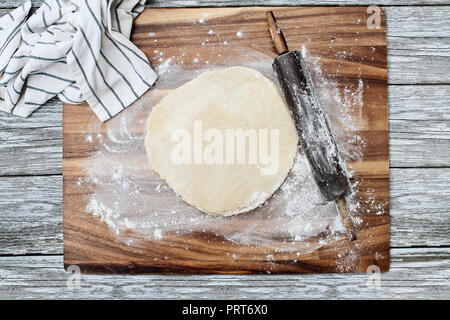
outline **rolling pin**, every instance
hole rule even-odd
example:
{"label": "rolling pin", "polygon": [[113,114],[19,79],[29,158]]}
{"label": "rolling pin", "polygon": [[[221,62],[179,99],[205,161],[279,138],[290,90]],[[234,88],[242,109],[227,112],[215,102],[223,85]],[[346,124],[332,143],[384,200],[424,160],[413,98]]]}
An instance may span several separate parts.
{"label": "rolling pin", "polygon": [[339,155],[339,152],[326,117],[323,112],[320,101],[315,91],[313,81],[300,51],[289,51],[285,38],[271,10],[266,15],[271,36],[278,55],[274,60],[272,66],[277,75],[279,84],[284,97],[293,117],[299,137],[300,145],[308,160],[315,180],[324,198],[328,201],[334,201],[338,212],[350,240],[356,240],[356,233],[345,198],[352,192],[349,180]]}

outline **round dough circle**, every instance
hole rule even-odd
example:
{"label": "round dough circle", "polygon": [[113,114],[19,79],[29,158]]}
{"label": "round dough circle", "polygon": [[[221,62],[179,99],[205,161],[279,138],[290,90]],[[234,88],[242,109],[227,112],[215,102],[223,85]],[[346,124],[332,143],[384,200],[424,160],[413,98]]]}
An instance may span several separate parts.
{"label": "round dough circle", "polygon": [[[298,136],[292,119],[279,90],[273,82],[257,71],[246,67],[237,66],[218,70],[208,71],[174,90],[164,97],[158,105],[154,107],[148,120],[145,143],[150,165],[184,201],[208,214],[226,216],[247,212],[264,203],[281,185],[290,171],[297,153]],[[244,164],[226,164],[226,129],[260,130],[266,128],[267,136],[268,154],[271,155],[272,129],[278,129],[278,170],[273,174],[262,174],[259,155],[257,164],[249,164],[249,139],[246,140],[246,160]],[[193,163],[194,151],[191,155],[192,163],[175,163],[171,159],[173,149],[180,141],[172,141],[172,135],[175,130],[184,129],[188,131],[194,141],[194,121],[201,122],[203,135],[208,129],[218,129],[224,136],[224,164]],[[203,141],[203,152],[210,141]]]}

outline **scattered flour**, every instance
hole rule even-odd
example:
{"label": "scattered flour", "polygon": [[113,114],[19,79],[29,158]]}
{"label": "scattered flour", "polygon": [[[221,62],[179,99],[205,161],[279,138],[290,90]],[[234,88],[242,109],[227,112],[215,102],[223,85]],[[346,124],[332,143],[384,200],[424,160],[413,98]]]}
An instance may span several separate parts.
{"label": "scattered flour", "polygon": [[206,18],[208,17],[208,15],[206,12],[202,17],[198,19],[198,23],[203,24],[207,23],[206,22]]}
{"label": "scattered flour", "polygon": [[[86,177],[78,181],[78,185],[86,185],[92,191],[85,210],[106,223],[119,241],[130,243],[131,239],[163,239],[168,234],[183,234],[195,232],[207,232],[236,243],[252,245],[278,246],[281,236],[285,243],[303,241],[311,251],[315,249],[308,241],[309,237],[320,236],[319,247],[338,237],[345,237],[344,230],[333,203],[324,203],[312,176],[306,159],[302,153],[298,154],[292,170],[283,184],[267,202],[251,212],[233,217],[214,217],[207,215],[188,205],[162,180],[149,167],[144,145],[145,121],[154,106],[158,103],[165,89],[179,86],[204,71],[234,65],[244,65],[258,70],[270,79],[276,81],[276,76],[271,67],[272,57],[247,48],[235,55],[241,57],[241,61],[226,61],[219,65],[211,64],[205,67],[185,69],[182,64],[171,58],[164,61],[158,68],[159,79],[153,89],[117,116],[102,125],[93,119],[87,132],[104,132],[98,135],[92,134],[90,139],[98,151],[85,165]],[[364,86],[361,80],[355,85],[340,90],[333,81],[323,75],[319,59],[302,50],[310,67],[325,112],[328,117],[344,162],[356,162],[363,156],[365,143],[357,132],[360,113]],[[363,206],[350,196],[349,205],[352,212],[361,212]],[[353,187],[355,191],[374,194],[373,190],[360,190],[362,179],[355,177]],[[342,259],[353,259],[354,252],[342,253]],[[355,175],[350,165],[346,165],[350,175]],[[255,199],[266,196],[255,192]],[[378,208],[382,213],[382,203]],[[199,62],[195,57],[194,63]]]}

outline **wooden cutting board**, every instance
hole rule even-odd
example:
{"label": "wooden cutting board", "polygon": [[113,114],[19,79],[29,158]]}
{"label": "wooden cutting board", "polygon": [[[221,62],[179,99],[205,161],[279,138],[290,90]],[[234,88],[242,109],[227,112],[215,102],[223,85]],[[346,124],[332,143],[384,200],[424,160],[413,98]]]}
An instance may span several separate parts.
{"label": "wooden cutting board", "polygon": [[[148,9],[137,18],[131,39],[147,56],[153,66],[157,67],[161,62],[154,50],[163,50],[165,56],[183,57],[185,66],[194,68],[206,62],[220,64],[222,59],[230,59],[232,48],[252,48],[275,56],[265,19],[266,10],[273,10],[284,32],[291,51],[305,45],[311,55],[319,56],[324,75],[332,75],[339,88],[350,87],[362,79],[364,88],[363,105],[360,116],[364,120],[359,127],[358,134],[366,141],[362,160],[351,164],[362,186],[361,191],[369,187],[373,192],[370,199],[365,192],[357,193],[355,197],[362,204],[356,214],[362,221],[359,225],[357,243],[352,243],[343,236],[324,244],[319,236],[308,239],[307,243],[296,243],[300,252],[306,246],[317,249],[304,251],[300,256],[294,252],[276,252],[267,247],[235,244],[207,231],[168,236],[160,240],[140,240],[139,245],[125,244],[116,240],[106,223],[86,212],[87,201],[90,191],[78,183],[86,174],[84,167],[96,150],[94,145],[86,140],[86,134],[96,135],[88,124],[98,121],[87,105],[78,106],[63,104],[63,119],[64,266],[76,265],[85,273],[222,273],[235,274],[258,273],[296,273],[367,272],[369,266],[374,265],[387,272],[389,265],[389,176],[386,37],[384,13],[381,13],[381,25],[379,29],[367,29],[366,22],[369,16],[366,7],[247,7],[236,8]],[[349,253],[349,248],[358,253],[342,268],[342,256]],[[220,33],[220,37],[211,37],[207,46],[202,43],[210,30]],[[375,214],[375,207],[380,210],[382,214]],[[184,249],[187,242],[190,246],[189,250]],[[217,54],[218,47],[223,54]]]}

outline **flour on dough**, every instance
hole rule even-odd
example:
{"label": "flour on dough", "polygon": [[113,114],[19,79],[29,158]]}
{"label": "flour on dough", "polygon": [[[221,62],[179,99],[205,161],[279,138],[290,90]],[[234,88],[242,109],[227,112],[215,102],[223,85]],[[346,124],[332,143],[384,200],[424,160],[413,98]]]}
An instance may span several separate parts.
{"label": "flour on dough", "polygon": [[[247,212],[264,203],[281,185],[290,171],[297,153],[298,136],[292,118],[277,86],[270,80],[257,71],[246,67],[237,66],[224,69],[208,71],[169,93],[152,111],[147,123],[147,131],[145,143],[150,165],[171,188],[189,204],[208,214],[226,216]],[[189,133],[193,141],[195,135],[194,127],[200,123],[203,134],[211,129],[221,132],[225,138],[227,129],[256,130],[254,132],[267,131],[267,144],[271,147],[272,129],[278,132],[278,163],[277,170],[270,174],[262,174],[261,163],[249,163],[250,151],[249,142],[246,146],[246,163],[219,163],[207,164],[203,161],[194,163],[194,149],[191,156],[192,163],[173,163],[173,149],[180,145],[180,140],[172,140],[174,131]],[[204,140],[202,146],[204,152],[211,140]],[[226,140],[222,149],[226,155]]]}

